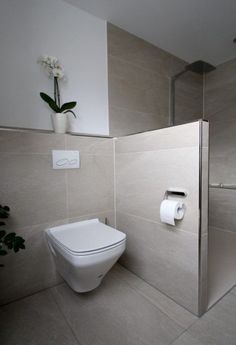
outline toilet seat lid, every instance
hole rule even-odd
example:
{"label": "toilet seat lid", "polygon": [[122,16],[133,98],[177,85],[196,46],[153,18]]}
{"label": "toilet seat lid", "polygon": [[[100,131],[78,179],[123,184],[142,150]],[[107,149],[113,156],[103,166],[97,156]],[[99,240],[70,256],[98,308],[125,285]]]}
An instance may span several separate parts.
{"label": "toilet seat lid", "polygon": [[83,221],[64,225],[48,229],[48,234],[52,237],[58,242],[64,246],[69,250],[76,253],[79,253],[95,251],[109,247],[110,247],[123,241],[126,239],[126,235],[122,232],[115,229],[102,223],[97,219],[93,219],[91,220]]}

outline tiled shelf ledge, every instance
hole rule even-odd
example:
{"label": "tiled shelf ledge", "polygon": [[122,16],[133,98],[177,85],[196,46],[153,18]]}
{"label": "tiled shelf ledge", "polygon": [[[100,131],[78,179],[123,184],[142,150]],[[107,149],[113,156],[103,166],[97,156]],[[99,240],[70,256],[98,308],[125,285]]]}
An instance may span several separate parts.
{"label": "tiled shelf ledge", "polygon": [[[54,131],[50,130],[36,129],[25,128],[11,127],[0,126],[0,131],[9,131],[26,132],[31,133],[33,132],[50,134],[54,134]],[[105,138],[114,138],[111,136],[98,134],[82,133],[76,133],[68,132],[67,135],[76,136],[92,137]]]}

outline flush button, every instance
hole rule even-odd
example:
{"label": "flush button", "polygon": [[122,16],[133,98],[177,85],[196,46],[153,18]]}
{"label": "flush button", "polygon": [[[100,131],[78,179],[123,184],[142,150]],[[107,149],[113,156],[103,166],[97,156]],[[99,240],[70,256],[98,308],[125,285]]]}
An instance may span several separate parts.
{"label": "flush button", "polygon": [[73,169],[80,168],[80,158],[79,151],[63,150],[52,150],[53,169]]}

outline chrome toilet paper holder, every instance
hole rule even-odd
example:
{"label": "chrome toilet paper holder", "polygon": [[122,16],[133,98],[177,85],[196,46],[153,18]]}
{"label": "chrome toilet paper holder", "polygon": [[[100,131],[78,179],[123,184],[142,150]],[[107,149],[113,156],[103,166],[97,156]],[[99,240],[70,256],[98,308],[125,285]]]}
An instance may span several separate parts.
{"label": "chrome toilet paper holder", "polygon": [[188,194],[188,193],[185,189],[173,188],[168,188],[165,192],[164,197],[164,201],[166,198],[167,200],[169,196],[173,197],[182,198],[180,199],[185,198],[186,198]]}

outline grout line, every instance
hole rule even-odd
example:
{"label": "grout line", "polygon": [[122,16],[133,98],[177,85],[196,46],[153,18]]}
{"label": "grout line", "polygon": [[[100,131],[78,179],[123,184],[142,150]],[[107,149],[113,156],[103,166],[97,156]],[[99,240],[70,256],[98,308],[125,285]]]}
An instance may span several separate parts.
{"label": "grout line", "polygon": [[[0,131],[11,132],[30,133],[46,134],[59,135],[54,132],[55,131],[49,130],[38,129],[32,128],[12,127],[10,126],[0,126]],[[84,133],[68,132],[63,135],[68,136],[86,137],[93,138],[104,138],[111,139],[114,137],[107,135],[102,134]]]}
{"label": "grout line", "polygon": [[[129,108],[116,105],[110,105],[110,108],[115,108],[121,110],[123,110],[139,114],[147,116],[154,115],[152,116],[156,116],[156,112],[152,111],[142,111],[130,109]],[[137,134],[144,133],[147,131],[143,131],[143,132],[136,133],[132,133],[132,135]],[[157,128],[156,128],[154,129],[150,130],[153,131],[157,130]],[[165,119],[165,117],[162,118]],[[165,128],[167,127],[162,127]],[[123,134],[122,137],[124,136]]]}
{"label": "grout line", "polygon": [[[190,328],[193,324],[194,323],[199,320],[200,317],[189,310],[185,307],[179,304],[172,298],[164,292],[161,290],[160,290],[155,286],[148,282],[138,275],[133,271],[130,268],[128,269],[124,266],[121,264],[120,264],[122,267],[123,268],[130,272],[145,283],[154,289],[158,291],[157,292],[161,294],[167,298],[173,303],[175,303],[179,307],[183,309],[187,312],[193,315],[193,317],[196,317],[196,319],[186,330]],[[162,311],[161,309],[157,307],[158,309]],[[174,319],[175,323],[177,322]],[[168,316],[170,319],[172,318]],[[183,326],[180,327],[184,328]],[[134,288],[133,288],[134,290],[136,289]],[[147,297],[146,298],[147,300]]]}
{"label": "grout line", "polygon": [[[165,224],[157,221],[156,221],[140,216],[135,215],[130,213],[128,213],[121,211],[117,211],[117,213],[123,214],[127,216],[129,216],[146,221],[150,223],[153,223],[158,225],[162,225]],[[168,229],[160,229],[160,231],[176,232],[177,231],[185,233],[191,235],[193,235],[198,238],[198,232],[192,232],[184,230],[181,228],[177,228],[176,225],[172,231],[172,228]]]}
{"label": "grout line", "polygon": [[167,313],[165,309],[159,306],[155,303],[151,297],[150,297],[144,292],[137,287],[132,285],[126,278],[122,276],[122,271],[120,274],[118,271],[119,278],[121,279],[140,295],[148,301],[157,309],[185,331],[190,327],[198,320],[198,316],[194,314],[190,311],[181,305],[179,304],[173,299],[160,290],[155,286],[146,281],[134,272],[121,265],[124,269],[134,275],[140,280],[150,287],[157,291],[157,293],[161,294],[162,295],[169,300],[169,302],[174,304],[184,311],[185,312],[190,314],[194,317],[196,317],[196,321],[195,319],[187,328],[180,323],[181,322],[176,321],[176,318],[172,317]]}
{"label": "grout line", "polygon": [[229,230],[221,228],[218,227],[213,225],[209,225],[209,231],[212,233],[216,232],[214,231],[220,232],[224,232],[230,234],[234,236],[236,236],[236,232],[234,231]]}
{"label": "grout line", "polygon": [[66,200],[66,215],[68,219],[69,217],[69,195],[68,180],[68,173],[69,172],[65,171],[65,184],[66,190],[65,192],[66,196],[65,194]]}
{"label": "grout line", "polygon": [[[164,73],[157,71],[154,69],[152,69],[146,68],[142,66],[137,63],[129,62],[131,61],[123,59],[116,55],[109,53],[108,56],[108,60],[109,58],[110,57],[116,59],[126,64],[131,65],[142,70],[150,73],[153,74],[157,75],[159,77],[168,78],[172,77],[167,73]],[[116,77],[116,74],[112,73],[110,69],[109,72],[109,77],[111,74],[111,76],[115,75]]]}
{"label": "grout line", "polygon": [[[67,221],[68,224],[68,219],[70,220],[75,219],[87,217],[100,215],[104,215],[108,212],[112,212],[114,211],[113,209],[109,210],[111,209],[107,210],[86,214],[75,216],[64,218],[53,220],[50,222],[40,223],[36,224],[32,224],[20,226],[18,228],[19,230],[24,229],[41,226],[49,227],[53,227],[60,226],[62,221]],[[63,223],[62,225],[64,225]]]}
{"label": "grout line", "polygon": [[[26,155],[30,156],[34,155],[51,156],[52,154],[51,152],[53,149],[51,151],[46,153],[34,152],[30,152],[10,151],[11,152],[5,151],[0,151],[0,154],[17,155]],[[80,151],[81,155],[90,156],[101,156],[110,157],[112,156],[112,152],[111,154],[107,153],[89,153],[81,151],[78,148],[78,151]],[[64,150],[63,148],[62,150]]]}
{"label": "grout line", "polygon": [[163,148],[152,150],[135,151],[123,152],[117,152],[117,155],[121,155],[136,154],[140,154],[154,152],[176,150],[197,149],[200,147],[197,145],[193,145],[195,146],[183,146],[175,148],[169,148],[165,149]]}
{"label": "grout line", "polygon": [[49,292],[60,313],[62,316],[66,324],[70,330],[73,336],[78,344],[78,345],[82,345],[82,344],[78,338],[77,337],[74,331],[66,317],[66,316],[63,312],[63,311],[53,293],[51,290],[53,288],[49,289]]}
{"label": "grout line", "polygon": [[[66,168],[64,171],[65,187],[65,191],[66,207],[66,216],[68,220],[69,217],[69,196],[68,179],[68,171]],[[67,149],[68,143],[66,135],[64,139],[64,145],[66,151]]]}
{"label": "grout line", "polygon": [[116,138],[114,139],[113,140],[113,161],[114,177],[114,186],[113,190],[114,196],[114,220],[115,228],[117,228],[117,212],[116,197],[116,193],[117,195],[116,190],[116,149],[115,151],[116,145],[115,147],[116,142]]}
{"label": "grout line", "polygon": [[174,344],[177,340],[181,338],[183,334],[184,335],[186,332],[187,334],[187,329],[185,330],[176,338],[168,345],[170,345]]}
{"label": "grout line", "polygon": [[56,287],[61,285],[65,282],[62,281],[57,283],[51,286],[44,288],[32,293],[28,294],[28,295],[17,298],[5,303],[1,304],[0,303],[0,308],[10,305],[14,303],[16,303],[20,301],[31,297],[38,294],[43,293],[43,292],[48,290],[54,287]]}

